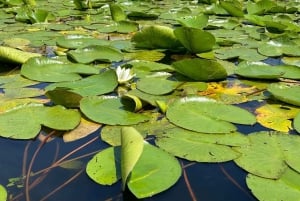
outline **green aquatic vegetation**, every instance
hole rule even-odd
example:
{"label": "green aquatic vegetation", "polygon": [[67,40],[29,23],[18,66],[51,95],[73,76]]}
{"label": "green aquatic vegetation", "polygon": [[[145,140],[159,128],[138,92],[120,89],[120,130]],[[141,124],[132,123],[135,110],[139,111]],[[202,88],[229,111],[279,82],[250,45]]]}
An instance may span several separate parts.
{"label": "green aquatic vegetation", "polygon": [[[223,1],[209,0],[189,1],[141,1],[81,0],[60,2],[56,0],[44,1],[0,0],[0,26],[1,38],[0,55],[1,67],[0,88],[0,137],[25,140],[32,139],[41,141],[28,166],[24,165],[22,176],[17,179],[24,184],[24,197],[29,200],[35,184],[44,185],[35,176],[43,173],[43,177],[53,168],[58,166],[78,171],[70,181],[84,171],[81,160],[67,161],[54,159],[50,167],[36,173],[32,165],[41,149],[53,137],[55,142],[60,135],[65,142],[74,141],[95,132],[101,140],[113,146],[93,153],[94,157],[87,163],[86,172],[93,181],[102,185],[111,185],[122,179],[122,187],[131,191],[136,198],[144,198],[153,196],[172,187],[182,175],[191,197],[197,199],[188,182],[187,167],[195,163],[217,163],[233,161],[241,168],[249,173],[246,182],[253,195],[260,200],[272,200],[275,196],[283,200],[297,200],[299,196],[299,136],[290,133],[299,133],[299,33],[299,5],[295,2],[262,0],[256,1],[227,0]],[[246,128],[251,132],[257,126],[256,122],[268,129],[282,132],[261,132],[245,135],[236,130]],[[11,195],[10,189],[3,191],[0,184],[0,195],[14,199],[24,199],[19,195]],[[72,150],[66,157],[85,147],[81,144],[78,149]],[[50,189],[52,193],[40,200],[45,200],[58,191]],[[25,151],[24,160],[29,157],[28,146]],[[181,158],[192,163],[185,162],[180,165]],[[42,133],[50,133],[45,138]]]}

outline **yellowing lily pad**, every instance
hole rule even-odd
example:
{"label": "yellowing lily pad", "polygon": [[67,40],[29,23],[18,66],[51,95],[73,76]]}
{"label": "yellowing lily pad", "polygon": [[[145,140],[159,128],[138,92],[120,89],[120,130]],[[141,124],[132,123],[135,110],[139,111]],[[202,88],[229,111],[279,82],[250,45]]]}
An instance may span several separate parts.
{"label": "yellowing lily pad", "polygon": [[266,104],[256,109],[255,113],[258,115],[256,116],[258,123],[259,123],[265,127],[270,128],[274,130],[285,132],[289,132],[290,129],[292,129],[292,124],[291,119],[293,119],[299,111],[299,109],[291,106],[286,106],[278,104]]}

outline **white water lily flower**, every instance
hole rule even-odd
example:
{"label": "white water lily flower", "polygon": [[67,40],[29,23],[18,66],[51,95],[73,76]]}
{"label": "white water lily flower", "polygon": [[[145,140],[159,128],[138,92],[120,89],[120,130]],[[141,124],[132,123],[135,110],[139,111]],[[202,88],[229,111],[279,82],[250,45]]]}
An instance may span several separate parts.
{"label": "white water lily flower", "polygon": [[119,65],[116,70],[116,73],[118,78],[118,82],[119,84],[123,84],[127,82],[132,79],[132,78],[136,75],[131,72],[131,69],[127,68],[128,69],[124,68],[121,68]]}

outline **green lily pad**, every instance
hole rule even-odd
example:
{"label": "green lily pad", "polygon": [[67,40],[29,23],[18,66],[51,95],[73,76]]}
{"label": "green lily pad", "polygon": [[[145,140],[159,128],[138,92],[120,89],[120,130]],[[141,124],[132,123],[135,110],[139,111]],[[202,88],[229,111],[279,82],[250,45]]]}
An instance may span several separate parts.
{"label": "green lily pad", "polygon": [[181,167],[177,159],[166,152],[150,144],[146,143],[142,154],[131,173],[131,175],[127,185],[131,192],[139,199],[143,198],[150,197],[163,191],[166,190],[176,183],[181,175]]}
{"label": "green lily pad", "polygon": [[295,129],[299,134],[300,132],[300,113],[298,113],[298,114],[294,119],[294,120],[293,124]]}
{"label": "green lily pad", "polygon": [[300,80],[300,68],[298,66],[288,65],[280,65],[278,66],[274,66],[277,68],[283,71],[284,71],[284,73],[281,77],[285,78],[290,79]]}
{"label": "green lily pad", "polygon": [[225,10],[233,16],[238,17],[242,17],[244,16],[243,7],[242,3],[240,1],[236,0],[228,0],[224,1],[221,1],[220,4]]}
{"label": "green lily pad", "polygon": [[123,54],[118,50],[114,48],[108,46],[104,46],[94,45],[70,51],[66,54],[77,62],[86,64],[91,63],[95,61],[112,62],[118,62],[122,60],[123,58]]}
{"label": "green lily pad", "polygon": [[1,185],[0,186],[0,201],[6,201],[7,199],[7,192],[5,188]]}
{"label": "green lily pad", "polygon": [[248,139],[241,134],[236,133],[224,134],[214,134],[198,133],[178,128],[174,128],[166,130],[163,134],[158,136],[156,140],[156,145],[170,153],[178,157],[186,159],[191,161],[204,162],[223,162],[232,160],[240,156],[240,153],[232,150],[230,146],[240,146],[248,143]]}
{"label": "green lily pad", "polygon": [[285,172],[280,179],[276,180],[263,178],[250,174],[247,177],[246,181],[248,186],[257,199],[262,200],[274,201],[283,200],[294,201],[298,201],[300,196],[300,192],[299,185],[300,175],[291,169],[289,167]]}
{"label": "green lily pad", "polygon": [[93,45],[109,45],[109,43],[107,40],[103,40],[95,38],[90,36],[84,35],[68,35],[64,36],[61,36],[57,38],[56,42],[58,46],[69,49],[73,49],[82,48]]}
{"label": "green lily pad", "polygon": [[37,53],[26,52],[13,48],[4,46],[0,46],[0,61],[5,62],[14,63],[18,63],[22,64],[24,63],[31,58],[35,57],[39,57],[42,55]]}
{"label": "green lily pad", "polygon": [[19,139],[32,139],[38,134],[41,129],[41,125],[55,129],[60,130],[69,130],[75,128],[79,124],[80,120],[80,115],[78,111],[74,110],[68,110],[61,106],[49,107],[45,107],[40,104],[28,104],[26,105],[20,106],[4,113],[0,114],[0,136],[8,138]]}
{"label": "green lily pad", "polygon": [[149,117],[145,115],[131,112],[128,106],[123,105],[120,98],[112,97],[97,97],[92,96],[88,97],[84,97],[80,102],[80,109],[87,117],[96,122],[111,125],[132,125],[143,122],[148,121]]}
{"label": "green lily pad", "polygon": [[[129,143],[123,147],[127,152],[130,148],[132,152],[128,157],[135,159],[138,158],[137,162],[128,161],[132,167],[127,182],[129,190],[139,199],[152,196],[161,192],[169,188],[177,182],[181,174],[181,167],[177,159],[166,152],[144,141],[142,152],[138,157],[139,153],[135,153],[136,147],[136,143],[130,143],[130,138],[133,137],[131,132],[130,132],[123,136],[128,137]],[[120,146],[116,147],[110,147],[98,153],[88,162],[86,170],[88,176],[96,182],[105,185],[110,185],[116,182],[121,176],[121,165],[123,159]]]}
{"label": "green lily pad", "polygon": [[166,115],[169,120],[176,125],[193,131],[207,133],[228,133],[236,130],[235,126],[229,122],[241,124],[252,125],[256,122],[255,116],[249,112],[245,110],[235,106],[231,105],[226,105],[204,97],[185,97],[177,100],[173,103],[169,105]]}
{"label": "green lily pad", "polygon": [[191,16],[187,16],[179,18],[177,20],[182,26],[196,28],[201,29],[205,27],[207,25],[208,21],[208,17],[207,15],[199,14],[201,15]]}
{"label": "green lily pad", "polygon": [[74,107],[79,107],[80,101],[82,98],[82,96],[74,92],[68,90],[70,89],[66,88],[54,88],[56,89],[48,90],[45,94],[46,96],[51,99],[52,102],[57,105],[61,105],[67,107],[76,108]]}
{"label": "green lily pad", "polygon": [[148,77],[140,79],[136,84],[137,84],[137,89],[138,89],[146,93],[152,94],[155,95],[163,95],[171,92],[176,89],[176,87],[181,83],[179,82],[173,81],[157,77]]}
{"label": "green lily pad", "polygon": [[250,62],[244,62],[244,63],[239,65],[235,71],[236,74],[241,76],[244,77],[248,78],[267,79],[276,79],[280,77],[285,73],[282,69],[274,67],[271,66],[261,62],[254,62],[256,63]]}
{"label": "green lily pad", "polygon": [[0,76],[0,87],[3,88],[18,88],[30,86],[37,84],[38,84],[38,82],[30,80],[25,78],[19,74],[11,74],[13,75]]}
{"label": "green lily pad", "polygon": [[86,168],[86,172],[89,177],[94,181],[99,184],[104,185],[111,185],[118,181],[121,177],[120,162],[121,164],[121,147],[119,146],[117,147],[110,147],[101,151],[95,155],[93,157],[87,164]]}
{"label": "green lily pad", "polygon": [[204,31],[200,29],[188,27],[181,27],[174,30],[174,33],[177,39],[181,42],[183,46],[193,53],[197,53],[206,52],[212,50],[212,49],[216,42],[215,37],[210,33],[206,31]]}
{"label": "green lily pad", "polygon": [[131,127],[123,127],[121,130],[121,167],[122,183],[122,187],[124,191],[130,175],[141,155],[143,151],[144,145],[144,140],[142,136],[135,128]]}
{"label": "green lily pad", "polygon": [[73,81],[81,79],[81,76],[78,74],[95,74],[99,73],[99,69],[92,66],[81,64],[77,64],[60,61],[43,57],[38,58],[33,58],[29,59],[26,63],[22,65],[21,72],[22,75],[30,79],[39,81],[48,82],[56,82],[69,81]]}
{"label": "green lily pad", "polygon": [[26,98],[35,97],[44,95],[44,90],[36,88],[10,88],[8,89],[4,89],[4,99],[11,99]]}
{"label": "green lily pad", "polygon": [[114,70],[109,70],[104,72],[97,75],[93,75],[82,79],[81,80],[68,82],[54,83],[46,87],[46,90],[49,91],[49,90],[62,89],[64,88],[71,92],[76,93],[82,96],[87,96],[100,95],[105,94],[111,92],[117,87],[118,83],[117,76]]}
{"label": "green lily pad", "polygon": [[127,17],[125,13],[121,7],[117,4],[111,4],[113,3],[109,4],[110,11],[112,19],[115,21],[119,21],[126,20]]}
{"label": "green lily pad", "polygon": [[[236,147],[234,149],[242,154],[239,158],[235,159],[236,164],[251,173],[264,178],[276,179],[280,178],[282,174],[286,171],[288,165],[294,169],[298,171],[300,170],[300,161],[298,156],[299,154],[299,150],[300,140],[299,136],[293,135],[288,135],[284,133],[274,132],[263,132],[253,133],[249,135],[250,144],[246,146]],[[272,157],[269,156],[272,155]]]}
{"label": "green lily pad", "polygon": [[227,77],[227,73],[223,66],[219,63],[217,61],[205,59],[195,58],[197,59],[185,59],[178,61],[172,63],[172,65],[175,69],[175,70],[184,75],[194,80],[201,81],[208,81],[224,79]]}
{"label": "green lily pad", "polygon": [[137,32],[132,38],[132,42],[134,42],[136,47],[138,48],[153,49],[169,49],[171,50],[180,47],[180,43],[175,36],[173,32],[173,29],[165,26],[153,25],[154,26],[149,26],[143,29],[142,30],[141,32]]}
{"label": "green lily pad", "polygon": [[280,83],[272,83],[274,84],[270,84],[267,89],[275,98],[283,102],[284,102],[298,106],[300,106],[300,96],[298,96],[296,95],[300,93],[300,86],[295,85],[289,86],[291,85]]}

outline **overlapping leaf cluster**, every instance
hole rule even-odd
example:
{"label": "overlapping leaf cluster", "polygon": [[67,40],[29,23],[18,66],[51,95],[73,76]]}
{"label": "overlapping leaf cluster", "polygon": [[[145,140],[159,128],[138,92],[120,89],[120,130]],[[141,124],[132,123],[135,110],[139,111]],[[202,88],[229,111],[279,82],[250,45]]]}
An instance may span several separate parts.
{"label": "overlapping leaf cluster", "polygon": [[[0,61],[21,66],[19,73],[0,77],[0,82],[3,92],[0,97],[0,136],[17,139],[31,139],[38,135],[43,126],[58,130],[66,130],[70,141],[70,132],[77,139],[104,125],[100,138],[113,146],[97,154],[87,165],[87,173],[95,181],[104,185],[111,184],[121,179],[138,198],[148,197],[167,189],[175,183],[181,174],[180,167],[174,156],[197,162],[221,162],[234,160],[237,165],[249,172],[246,183],[258,199],[270,201],[276,192],[281,200],[296,200],[299,196],[299,177],[300,171],[299,148],[299,136],[287,132],[300,132],[300,98],[299,31],[299,5],[295,2],[261,0],[256,2],[235,0],[219,1],[201,0],[197,1],[180,1],[178,6],[161,1],[147,2],[73,1],[47,5],[48,11],[39,10],[36,5],[26,4],[22,1],[1,1],[1,32]],[[252,126],[257,122],[266,127],[280,132],[262,132],[243,135],[238,130],[238,124]],[[249,109],[236,104],[260,100],[262,105]],[[148,135],[155,135],[158,148],[145,142],[143,138]],[[45,7],[45,2],[38,0],[37,5]],[[267,187],[275,191],[269,192],[261,190]],[[29,87],[38,83],[39,90]],[[94,129],[87,129],[92,124]]]}

